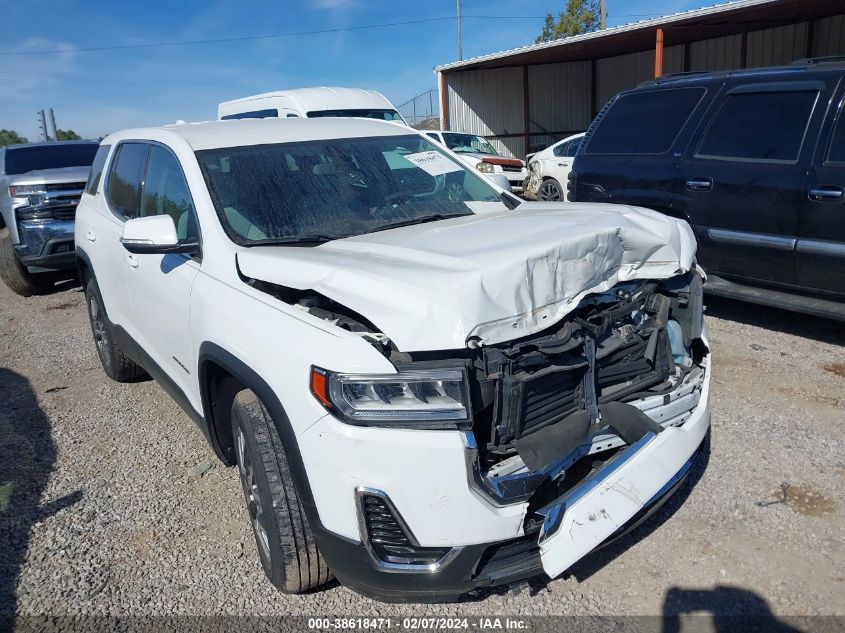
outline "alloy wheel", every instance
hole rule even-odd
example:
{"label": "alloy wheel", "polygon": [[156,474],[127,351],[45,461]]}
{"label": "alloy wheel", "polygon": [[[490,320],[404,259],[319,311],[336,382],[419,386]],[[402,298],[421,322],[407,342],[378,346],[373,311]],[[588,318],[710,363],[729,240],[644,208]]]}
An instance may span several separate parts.
{"label": "alloy wheel", "polygon": [[256,480],[254,468],[247,451],[243,432],[238,426],[236,434],[236,440],[238,459],[238,467],[253,530],[263,559],[269,563],[270,559],[269,537],[266,522],[268,518],[262,505]]}

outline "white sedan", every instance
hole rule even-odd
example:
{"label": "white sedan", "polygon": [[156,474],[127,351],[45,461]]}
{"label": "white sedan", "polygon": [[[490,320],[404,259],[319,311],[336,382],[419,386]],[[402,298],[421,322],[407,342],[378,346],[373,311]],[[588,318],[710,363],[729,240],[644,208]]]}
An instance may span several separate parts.
{"label": "white sedan", "polygon": [[565,201],[567,178],[584,134],[584,132],[568,137],[528,158],[528,180],[522,195],[527,198],[545,201]]}

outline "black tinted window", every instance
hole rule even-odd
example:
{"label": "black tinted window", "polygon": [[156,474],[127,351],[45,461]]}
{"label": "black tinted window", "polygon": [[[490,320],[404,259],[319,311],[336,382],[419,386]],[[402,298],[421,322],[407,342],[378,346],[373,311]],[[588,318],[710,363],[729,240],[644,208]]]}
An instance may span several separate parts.
{"label": "black tinted window", "polygon": [[278,117],[278,109],[265,109],[263,110],[244,112],[221,116],[221,120],[226,120],[245,119],[254,118],[258,119],[265,118],[271,118]]}
{"label": "black tinted window", "polygon": [[86,186],[86,192],[92,195],[96,194],[105,164],[111,147],[107,145],[105,146],[100,146],[95,156]]}
{"label": "black tinted window", "polygon": [[818,91],[788,91],[782,92],[739,93],[729,95],[711,122],[697,151],[697,155],[724,158],[734,158],[756,160],[795,161],[798,157],[807,126]]}
{"label": "black tinted window", "polygon": [[127,218],[138,217],[140,205],[141,186],[146,160],[148,145],[141,143],[124,143],[119,146],[112,166],[107,184],[107,193],[109,202],[114,212]]}
{"label": "black tinted window", "polygon": [[623,95],[614,103],[603,117],[589,140],[585,153],[590,154],[658,154],[668,151],[695,107],[705,93],[704,88],[681,88],[677,89],[640,92]]}
{"label": "black tinted window", "polygon": [[836,125],[831,140],[827,158],[827,162],[845,163],[845,109],[840,111]]}
{"label": "black tinted window", "polygon": [[35,170],[53,169],[57,168],[91,166],[98,148],[98,143],[69,143],[54,145],[35,145],[10,149],[6,150],[5,173],[11,175],[22,174]]}
{"label": "black tinted window", "polygon": [[141,216],[162,215],[166,214],[172,216],[179,240],[185,239],[189,235],[195,235],[192,212],[192,200],[178,160],[167,150],[158,146],[151,146],[145,180],[141,210]]}

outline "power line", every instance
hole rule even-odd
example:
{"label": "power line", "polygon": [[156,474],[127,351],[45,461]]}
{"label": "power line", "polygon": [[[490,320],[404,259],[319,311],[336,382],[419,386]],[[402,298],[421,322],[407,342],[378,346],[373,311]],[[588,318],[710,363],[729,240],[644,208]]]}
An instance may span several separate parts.
{"label": "power line", "polygon": [[[405,21],[306,31],[274,34],[169,42],[118,45],[91,47],[82,47],[44,50],[40,51],[0,51],[0,56],[24,56],[106,51],[117,50],[142,49],[239,42],[325,34],[428,23],[456,20],[457,16],[448,16]],[[508,20],[525,19],[542,20],[545,16],[499,16],[477,15],[464,15],[463,18],[479,19]]]}

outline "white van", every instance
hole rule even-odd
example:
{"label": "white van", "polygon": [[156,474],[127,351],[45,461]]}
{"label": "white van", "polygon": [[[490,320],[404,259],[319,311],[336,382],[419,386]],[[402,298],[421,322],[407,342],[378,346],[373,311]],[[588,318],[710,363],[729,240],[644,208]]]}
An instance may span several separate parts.
{"label": "white van", "polygon": [[332,87],[312,87],[269,92],[220,103],[218,107],[218,120],[251,118],[300,117],[314,118],[321,117],[358,117],[379,119],[407,124],[391,102],[377,91],[354,88]]}

